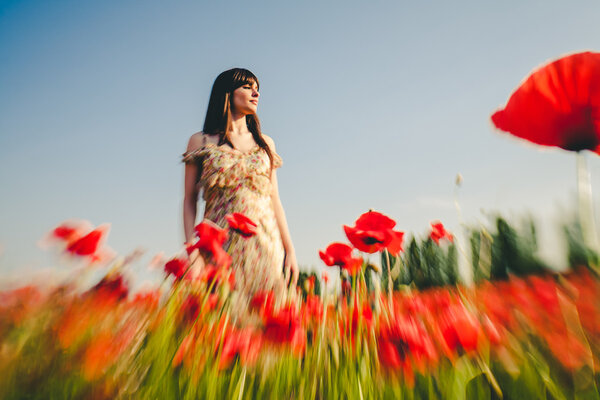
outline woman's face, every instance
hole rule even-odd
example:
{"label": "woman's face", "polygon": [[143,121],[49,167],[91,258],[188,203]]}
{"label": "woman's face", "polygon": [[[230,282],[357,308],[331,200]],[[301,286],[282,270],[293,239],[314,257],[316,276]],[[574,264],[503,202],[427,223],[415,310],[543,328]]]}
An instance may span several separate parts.
{"label": "woman's face", "polygon": [[258,103],[258,99],[260,95],[258,91],[258,86],[256,82],[248,83],[234,90],[232,96],[232,111],[243,115],[252,114],[256,113]]}

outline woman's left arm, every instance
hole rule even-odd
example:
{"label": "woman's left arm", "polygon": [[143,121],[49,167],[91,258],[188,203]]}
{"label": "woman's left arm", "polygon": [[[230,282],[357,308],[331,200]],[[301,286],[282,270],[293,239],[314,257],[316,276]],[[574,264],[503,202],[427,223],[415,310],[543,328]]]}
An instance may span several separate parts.
{"label": "woman's left arm", "polygon": [[[271,195],[272,203],[276,219],[285,251],[285,266],[286,282],[291,281],[294,286],[297,284],[299,272],[294,246],[290,235],[284,210],[280,198],[278,190],[278,182],[275,168],[273,168],[271,172],[271,182],[272,190]],[[262,135],[265,137],[266,141],[273,153],[276,153],[274,144],[271,138],[265,135]]]}

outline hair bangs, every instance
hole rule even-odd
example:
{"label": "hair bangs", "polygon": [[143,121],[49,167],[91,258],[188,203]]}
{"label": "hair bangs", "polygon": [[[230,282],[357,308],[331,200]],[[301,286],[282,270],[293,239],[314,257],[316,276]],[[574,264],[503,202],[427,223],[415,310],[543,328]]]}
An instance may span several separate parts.
{"label": "hair bangs", "polygon": [[236,68],[233,75],[232,79],[234,88],[235,89],[246,84],[252,84],[256,83],[257,86],[260,87],[260,84],[257,77],[250,71],[246,69],[240,68]]}

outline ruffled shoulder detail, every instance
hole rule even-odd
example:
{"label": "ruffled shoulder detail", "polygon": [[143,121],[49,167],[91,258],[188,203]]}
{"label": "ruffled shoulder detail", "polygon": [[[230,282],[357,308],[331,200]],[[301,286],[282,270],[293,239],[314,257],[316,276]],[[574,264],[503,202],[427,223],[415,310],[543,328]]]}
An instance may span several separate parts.
{"label": "ruffled shoulder detail", "polygon": [[195,163],[202,159],[210,148],[216,146],[212,143],[208,143],[201,147],[194,150],[184,152],[182,155],[182,159],[181,162],[186,163]]}
{"label": "ruffled shoulder detail", "polygon": [[276,152],[272,151],[273,163],[273,169],[276,169],[282,166],[283,165],[283,161],[281,157]]}

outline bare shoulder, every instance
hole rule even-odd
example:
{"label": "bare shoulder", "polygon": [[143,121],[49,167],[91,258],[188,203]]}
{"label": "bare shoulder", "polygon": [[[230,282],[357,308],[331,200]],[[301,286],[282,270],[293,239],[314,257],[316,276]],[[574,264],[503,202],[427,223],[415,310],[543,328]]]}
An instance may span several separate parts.
{"label": "bare shoulder", "polygon": [[202,132],[198,132],[193,134],[192,134],[188,142],[187,151],[193,151],[203,147],[207,144],[210,143],[218,144],[218,135],[208,135]]}
{"label": "bare shoulder", "polygon": [[269,147],[272,151],[275,151],[275,145],[273,139],[269,136],[265,134],[262,134],[262,136]]}

